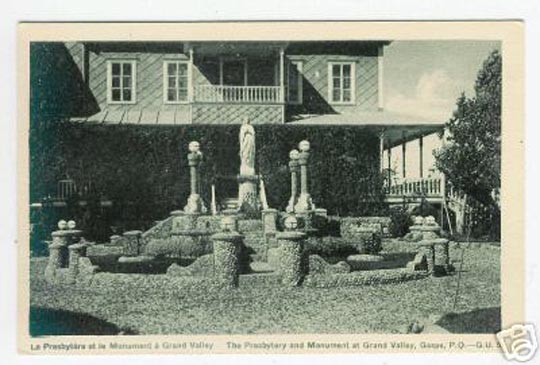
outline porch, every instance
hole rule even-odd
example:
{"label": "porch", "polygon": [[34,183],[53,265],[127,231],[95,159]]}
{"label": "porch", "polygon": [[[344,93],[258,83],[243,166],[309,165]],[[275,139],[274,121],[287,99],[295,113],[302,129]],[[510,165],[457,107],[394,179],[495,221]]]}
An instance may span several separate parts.
{"label": "porch", "polygon": [[195,124],[200,123],[241,123],[244,118],[249,118],[253,124],[263,123],[268,124],[285,122],[286,84],[285,76],[287,68],[284,53],[285,45],[279,42],[260,45],[250,42],[229,44],[209,43],[188,45],[191,66],[191,122]]}

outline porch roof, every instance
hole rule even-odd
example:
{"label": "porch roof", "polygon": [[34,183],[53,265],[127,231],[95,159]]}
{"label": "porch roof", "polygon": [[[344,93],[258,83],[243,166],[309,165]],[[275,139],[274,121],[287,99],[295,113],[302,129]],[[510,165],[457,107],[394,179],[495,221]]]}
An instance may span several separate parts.
{"label": "porch roof", "polygon": [[[384,131],[384,148],[393,147],[418,138],[441,131],[444,127],[444,122],[426,118],[406,115],[389,111],[363,111],[349,114],[303,115],[294,117],[292,121],[286,122],[287,125],[337,126],[356,126]],[[105,109],[88,117],[74,117],[69,120],[73,122],[89,124],[105,124],[166,125],[190,125],[189,108],[173,108],[169,109],[157,108],[147,108],[135,109],[128,110],[122,109]]]}
{"label": "porch roof", "polygon": [[298,116],[287,124],[300,125],[341,126],[350,126],[369,127],[374,128],[384,133],[384,148],[391,148],[406,142],[414,140],[427,135],[442,131],[445,125],[445,121],[428,118],[421,116],[415,116],[388,111],[362,111],[361,112],[324,115],[304,115]]}

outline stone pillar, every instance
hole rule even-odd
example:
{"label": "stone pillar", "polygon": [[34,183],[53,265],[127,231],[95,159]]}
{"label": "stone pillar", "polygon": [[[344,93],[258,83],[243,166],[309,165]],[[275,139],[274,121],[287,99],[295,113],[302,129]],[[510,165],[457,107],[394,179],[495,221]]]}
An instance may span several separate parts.
{"label": "stone pillar", "polygon": [[71,280],[75,280],[79,273],[79,258],[86,256],[86,245],[81,243],[77,243],[69,246],[69,275]]}
{"label": "stone pillar", "polygon": [[308,141],[304,140],[299,143],[299,147],[300,151],[298,162],[300,166],[301,184],[301,190],[300,195],[296,204],[294,211],[298,213],[307,212],[312,209],[312,204],[311,199],[308,188],[308,174],[307,167],[309,156],[310,145]]}
{"label": "stone pillar", "polygon": [[294,212],[296,201],[297,203],[297,184],[298,186],[297,178],[299,170],[299,164],[298,160],[299,158],[299,154],[298,150],[294,149],[289,153],[290,160],[289,165],[291,176],[291,196],[289,200],[288,204],[286,208],[286,212],[290,213]]}
{"label": "stone pillar", "polygon": [[58,271],[61,269],[67,268],[69,264],[69,258],[68,247],[69,247],[79,241],[83,231],[75,230],[76,224],[72,219],[68,222],[61,220],[58,223],[59,230],[52,232],[52,242],[49,246],[49,258],[47,266],[45,270],[45,278],[49,281],[55,281]]}
{"label": "stone pillar", "polygon": [[276,233],[276,237],[278,241],[280,253],[279,271],[281,275],[282,284],[286,286],[300,286],[305,275],[305,269],[303,266],[303,255],[305,235],[303,232],[290,231]]}
{"label": "stone pillar", "polygon": [[142,232],[138,230],[134,230],[132,231],[128,231],[123,234],[124,238],[123,243],[123,256],[138,256],[140,253],[141,244]]}
{"label": "stone pillar", "polygon": [[47,265],[45,271],[45,279],[50,282],[54,281],[55,275],[56,277],[57,270],[61,269],[63,264],[63,257],[64,255],[62,251],[67,250],[66,246],[60,243],[53,241],[49,246],[49,256]]}
{"label": "stone pillar", "polygon": [[233,288],[238,287],[239,281],[239,254],[243,236],[236,232],[221,232],[210,237],[213,242],[214,270],[214,274],[217,285],[222,288]]}
{"label": "stone pillar", "polygon": [[428,272],[433,274],[435,270],[435,248],[433,244],[431,243],[427,243],[429,244],[424,244],[422,247],[423,252],[425,253],[427,265],[427,270]]}
{"label": "stone pillar", "polygon": [[68,266],[68,250],[67,248],[70,242],[70,238],[69,231],[63,230],[55,231],[51,234],[52,238],[52,244],[48,247],[58,250],[58,256],[59,268],[64,268]]}
{"label": "stone pillar", "polygon": [[191,141],[188,148],[190,152],[187,156],[188,160],[188,164],[190,168],[190,195],[184,210],[187,213],[198,214],[202,212],[202,204],[198,189],[199,183],[199,173],[198,168],[202,158],[202,155],[200,151],[200,146],[197,141]]}
{"label": "stone pillar", "polygon": [[441,238],[433,240],[433,242],[435,249],[435,266],[437,269],[438,273],[443,275],[447,274],[452,271],[453,271],[453,267],[450,263],[449,248],[449,240],[447,239]]}

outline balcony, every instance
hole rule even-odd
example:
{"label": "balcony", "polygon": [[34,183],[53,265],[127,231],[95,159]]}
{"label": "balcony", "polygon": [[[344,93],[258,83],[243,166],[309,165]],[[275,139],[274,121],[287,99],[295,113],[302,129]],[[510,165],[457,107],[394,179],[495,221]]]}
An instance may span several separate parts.
{"label": "balcony", "polygon": [[385,190],[386,194],[386,201],[390,203],[401,203],[405,201],[415,202],[424,199],[431,203],[440,203],[443,201],[445,194],[444,178],[438,177],[431,177],[433,178],[404,179],[398,182],[394,182],[391,186],[387,186]]}
{"label": "balcony", "polygon": [[283,98],[281,94],[282,88],[279,86],[241,86],[219,85],[200,85],[194,87],[194,102],[207,103],[223,103],[254,104],[275,104],[282,103]]}

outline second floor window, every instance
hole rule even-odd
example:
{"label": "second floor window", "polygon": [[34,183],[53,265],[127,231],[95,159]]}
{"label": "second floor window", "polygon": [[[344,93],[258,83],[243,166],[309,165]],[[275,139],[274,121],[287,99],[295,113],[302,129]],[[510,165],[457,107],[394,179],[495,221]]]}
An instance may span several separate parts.
{"label": "second floor window", "polygon": [[355,97],[354,89],[355,85],[355,64],[351,62],[331,62],[329,65],[329,99],[331,103],[344,104],[350,104],[354,103]]}
{"label": "second floor window", "polygon": [[135,92],[136,94],[136,77],[135,79],[136,71],[136,63],[134,60],[124,61],[111,61],[113,60],[107,62],[108,76],[108,103],[135,103],[136,99]]}
{"label": "second floor window", "polygon": [[188,63],[183,61],[164,61],[164,99],[166,103],[180,103],[188,101],[188,85],[189,81],[188,72]]}

